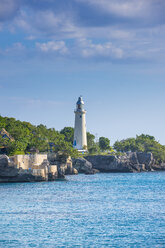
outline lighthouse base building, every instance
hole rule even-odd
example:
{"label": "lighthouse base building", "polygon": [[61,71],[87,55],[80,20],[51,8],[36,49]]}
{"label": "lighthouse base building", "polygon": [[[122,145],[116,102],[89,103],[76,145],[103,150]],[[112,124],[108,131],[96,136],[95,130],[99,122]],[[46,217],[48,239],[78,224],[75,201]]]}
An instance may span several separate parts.
{"label": "lighthouse base building", "polygon": [[74,136],[73,147],[78,150],[78,151],[83,152],[87,151],[87,141],[86,124],[86,111],[84,109],[84,103],[82,98],[81,95],[78,99],[76,106],[76,110],[74,111],[75,115],[75,121],[74,132]]}

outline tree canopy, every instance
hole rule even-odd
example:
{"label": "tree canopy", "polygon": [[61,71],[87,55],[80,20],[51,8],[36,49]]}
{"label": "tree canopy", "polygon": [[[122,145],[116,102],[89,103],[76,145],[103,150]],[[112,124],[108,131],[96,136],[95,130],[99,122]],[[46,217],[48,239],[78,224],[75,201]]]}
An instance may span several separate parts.
{"label": "tree canopy", "polygon": [[71,142],[65,138],[65,135],[51,128],[47,128],[47,127],[41,124],[37,126],[30,124],[32,123],[26,122],[22,122],[13,118],[4,117],[0,116],[0,130],[3,128],[13,137],[15,141],[11,142],[9,139],[5,139],[1,137],[0,138],[0,147],[6,147],[6,152],[8,155],[28,153],[31,148],[35,148],[39,150],[41,152],[48,152],[50,149],[50,143],[52,146],[52,150],[55,151],[61,151],[67,155],[70,155],[74,157],[78,156],[78,154],[77,150],[73,149]]}
{"label": "tree canopy", "polygon": [[118,141],[117,140],[114,144],[114,149],[119,152],[129,152],[127,151],[136,152],[152,152],[154,156],[154,157],[158,163],[165,161],[165,146],[161,145],[158,141],[156,141],[154,137],[149,135],[141,134],[143,135],[136,136],[136,138],[129,138],[124,140]]}
{"label": "tree canopy", "polygon": [[104,137],[100,137],[99,140],[99,146],[102,152],[103,151],[110,149],[110,140],[108,138]]}
{"label": "tree canopy", "polygon": [[[44,125],[40,124],[41,125],[36,126],[24,121],[22,122],[13,118],[4,117],[0,116],[0,131],[4,128],[10,135],[14,139],[12,140],[6,137],[5,138],[0,135],[0,150],[5,152],[7,155],[22,154],[29,153],[31,149],[36,149],[40,152],[45,152],[52,151],[57,152],[61,151],[63,153],[67,156],[78,157],[79,155],[77,150],[73,148],[73,143],[74,129],[71,127],[64,127],[60,132],[55,130],[54,128],[48,128]],[[152,152],[158,164],[165,161],[165,146],[161,145],[153,136],[143,134],[141,135],[137,135],[136,138],[130,138],[115,142],[113,148],[118,152],[129,152],[127,151],[136,152]],[[100,154],[101,152],[110,151],[110,140],[105,137],[100,137],[98,142],[95,141],[95,136],[87,131],[87,140],[88,150],[90,154]]]}
{"label": "tree canopy", "polygon": [[88,149],[92,148],[95,144],[95,136],[89,132],[87,132],[87,143]]}
{"label": "tree canopy", "polygon": [[69,142],[69,143],[73,144],[74,133],[74,129],[71,127],[64,127],[60,132],[61,135],[62,133],[65,137],[64,136],[65,141]]}

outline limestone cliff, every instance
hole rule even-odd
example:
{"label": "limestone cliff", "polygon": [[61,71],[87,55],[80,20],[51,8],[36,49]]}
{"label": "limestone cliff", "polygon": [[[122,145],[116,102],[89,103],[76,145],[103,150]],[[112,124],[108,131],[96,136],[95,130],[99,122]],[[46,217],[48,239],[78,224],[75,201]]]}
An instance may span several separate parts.
{"label": "limestone cliff", "polygon": [[21,182],[44,181],[52,181],[58,179],[64,179],[65,175],[76,174],[79,172],[72,166],[72,159],[69,157],[67,157],[60,153],[54,154],[56,153],[51,153],[49,154],[45,154],[23,155],[16,155],[9,158],[8,156],[4,155],[0,156],[0,182]]}
{"label": "limestone cliff", "polygon": [[79,172],[75,169],[77,168],[74,168],[72,164],[72,160],[70,156],[69,157],[59,152],[60,153],[49,153],[48,156],[48,160],[50,164],[51,165],[55,165],[53,164],[57,165],[58,172],[59,176],[64,177],[64,175],[71,175],[76,174]]}
{"label": "limestone cliff", "polygon": [[16,164],[14,164],[13,160],[9,160],[11,159],[5,155],[1,155],[3,156],[0,156],[0,182],[24,182],[43,181],[49,181],[54,180],[58,178],[58,173],[57,166],[55,165],[49,165],[49,162],[46,160],[43,161],[42,164],[41,164],[37,166],[35,165],[31,168],[23,169]]}
{"label": "limestone cliff", "polygon": [[[140,153],[132,152],[126,154],[122,156],[105,156],[101,155],[93,156],[87,156],[84,158],[71,159],[70,157],[66,157],[62,154],[58,153],[56,154],[54,153],[48,154],[47,159],[43,159],[43,156],[39,157],[40,160],[42,157],[41,163],[34,163],[34,159],[31,158],[25,160],[24,156],[22,161],[19,157],[19,160],[12,157],[10,158],[5,155],[0,155],[0,182],[22,182],[45,181],[51,181],[55,180],[59,178],[65,178],[65,175],[77,174],[78,173],[93,174],[97,172],[137,172],[148,171],[161,170],[165,170],[165,163],[158,165],[156,164],[152,153]],[[27,164],[26,160],[29,162]]]}
{"label": "limestone cliff", "polygon": [[92,163],[88,161],[84,158],[78,158],[76,159],[72,159],[73,166],[78,172],[79,173],[92,174],[96,174],[94,173],[100,172],[92,167]]}
{"label": "limestone cliff", "polygon": [[165,170],[165,166],[164,164],[160,165],[155,164],[155,161],[153,156],[152,153],[145,153],[141,152],[137,153],[135,152],[131,152],[121,156],[109,156],[111,155],[105,156],[101,155],[93,156],[85,156],[86,160],[92,163],[92,167],[102,172],[137,172],[146,171],[161,170]]}

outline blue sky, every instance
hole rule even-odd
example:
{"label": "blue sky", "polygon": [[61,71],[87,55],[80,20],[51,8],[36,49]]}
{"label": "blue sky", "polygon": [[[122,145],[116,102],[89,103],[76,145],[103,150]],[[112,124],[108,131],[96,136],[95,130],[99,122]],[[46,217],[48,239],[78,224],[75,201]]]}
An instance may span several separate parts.
{"label": "blue sky", "polygon": [[5,116],[11,116],[21,120],[29,121],[36,125],[42,123],[50,127],[54,127],[59,130],[66,126],[74,126],[74,112],[75,104],[79,95],[83,95],[87,112],[87,130],[98,136],[105,136],[109,138],[112,144],[116,140],[135,136],[142,133],[154,135],[161,143],[165,145],[165,67],[165,2],[160,0],[43,0],[0,0],[0,115]]}

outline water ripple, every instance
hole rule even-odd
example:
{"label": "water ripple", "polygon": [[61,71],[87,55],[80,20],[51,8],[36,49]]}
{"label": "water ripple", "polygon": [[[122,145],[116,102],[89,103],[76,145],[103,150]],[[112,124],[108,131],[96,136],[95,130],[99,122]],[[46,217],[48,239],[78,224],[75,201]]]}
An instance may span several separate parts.
{"label": "water ripple", "polygon": [[0,248],[11,248],[25,248],[33,247],[42,248],[46,247],[50,248],[59,247],[148,247],[165,247],[165,199],[164,195],[165,189],[165,172],[158,172],[154,173],[148,173],[126,174],[118,173],[89,175],[67,176],[68,181],[57,182],[0,184]]}

